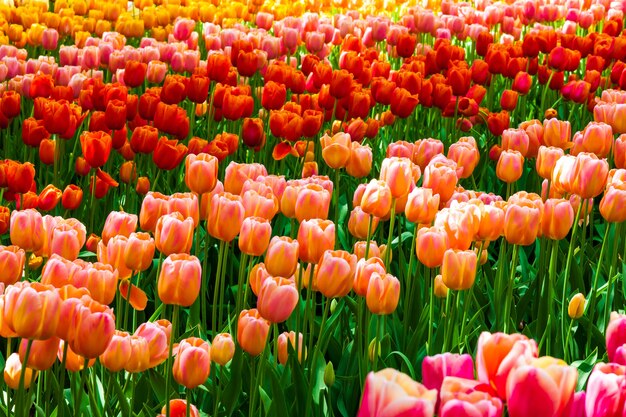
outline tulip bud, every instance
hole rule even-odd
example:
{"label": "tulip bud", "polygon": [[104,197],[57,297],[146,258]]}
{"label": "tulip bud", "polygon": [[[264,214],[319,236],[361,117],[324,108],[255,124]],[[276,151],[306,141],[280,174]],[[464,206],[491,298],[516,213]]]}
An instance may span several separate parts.
{"label": "tulip bud", "polygon": [[323,379],[325,384],[328,388],[330,388],[334,385],[335,379],[335,373],[333,365],[331,361],[329,361],[326,366],[324,370],[324,375]]}
{"label": "tulip bud", "polygon": [[585,298],[583,294],[577,292],[571,299],[568,306],[568,314],[571,319],[577,319],[581,318],[584,313],[585,307]]}

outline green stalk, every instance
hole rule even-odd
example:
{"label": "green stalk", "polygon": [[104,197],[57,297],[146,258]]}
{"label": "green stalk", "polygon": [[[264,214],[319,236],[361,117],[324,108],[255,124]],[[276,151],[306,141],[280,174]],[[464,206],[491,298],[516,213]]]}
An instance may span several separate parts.
{"label": "green stalk", "polygon": [[168,357],[166,363],[166,379],[165,383],[166,407],[166,417],[170,417],[170,382],[172,371],[172,360],[173,346],[176,336],[178,321],[179,310],[180,306],[174,304],[173,308],[172,329],[169,343],[168,352]]}
{"label": "green stalk", "polygon": [[212,326],[213,336],[218,335],[218,325],[217,320],[218,312],[217,314],[218,306],[219,296],[220,286],[221,288],[220,282],[222,275],[222,271],[223,267],[222,262],[223,254],[225,251],[225,241],[220,241],[217,270],[213,301],[212,314]]}
{"label": "green stalk", "polygon": [[395,215],[396,199],[392,198],[391,212],[390,217],[391,215],[390,222],[389,231],[387,241],[387,247],[385,253],[385,257],[384,261],[386,269],[389,270],[389,265],[392,249],[391,245],[392,241],[395,221]]}
{"label": "green stalk", "polygon": [[89,358],[85,358],[83,368],[80,372],[81,372],[80,385],[77,392],[75,399],[74,406],[74,416],[77,417],[81,416],[81,412],[80,405],[81,407],[82,397],[83,393],[86,382],[88,371]]}
{"label": "green stalk", "polygon": [[434,279],[432,275],[432,269],[426,268],[428,272],[428,282],[430,286],[429,297],[429,321],[428,325],[427,348],[427,354],[431,355],[434,353],[432,345],[433,322],[434,320]]}
{"label": "green stalk", "polygon": [[510,323],[510,315],[511,307],[513,303],[513,290],[519,250],[519,245],[513,245],[513,251],[509,281],[507,284],[507,296],[505,305],[504,326],[504,332],[506,333],[511,330],[509,329]]}
{"label": "green stalk", "polygon": [[412,266],[415,256],[415,252],[417,232],[418,224],[415,224],[415,229],[413,235],[412,242],[407,270],[406,281],[405,279],[407,290],[405,293],[404,304],[404,332],[405,336],[408,335],[409,325],[409,320],[412,316],[413,310],[413,299],[415,287],[415,279],[412,278]]}
{"label": "green stalk", "polygon": [[614,280],[614,276],[617,260],[618,247],[619,239],[621,232],[622,223],[616,223],[614,228],[615,232],[615,236],[613,244],[613,249],[612,253],[611,264],[609,273],[607,287],[607,296],[605,305],[604,320],[605,330],[608,325],[610,316],[612,308],[612,284]]}
{"label": "green stalk", "polygon": [[16,416],[18,412],[25,417],[28,416],[28,411],[23,403],[24,397],[23,399],[25,388],[24,389],[25,381],[25,376],[29,357],[33,342],[30,338],[27,343],[24,361],[22,365],[19,382],[15,410]]}
{"label": "green stalk", "polygon": [[566,321],[565,317],[567,316],[566,312],[567,300],[567,284],[570,277],[574,248],[579,227],[579,222],[582,209],[583,202],[581,201],[576,214],[569,247],[568,252],[565,269],[562,290],[562,298],[561,307],[562,311],[561,318],[561,334],[565,336],[566,328]]}
{"label": "green stalk", "polygon": [[[610,228],[611,223],[607,222],[603,239],[601,249],[594,276],[593,284],[590,295],[588,313],[589,322],[594,324],[595,306],[596,308],[598,285],[599,277],[601,268],[603,264]],[[589,350],[591,342],[591,336],[592,332],[590,327],[587,330],[587,339],[585,353]]]}

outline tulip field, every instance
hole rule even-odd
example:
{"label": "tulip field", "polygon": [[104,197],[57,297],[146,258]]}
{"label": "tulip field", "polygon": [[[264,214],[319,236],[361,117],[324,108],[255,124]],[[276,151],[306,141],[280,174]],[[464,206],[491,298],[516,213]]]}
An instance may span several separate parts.
{"label": "tulip field", "polygon": [[0,417],[258,417],[626,417],[626,0],[407,0],[4,0],[0,5],[0,371]]}

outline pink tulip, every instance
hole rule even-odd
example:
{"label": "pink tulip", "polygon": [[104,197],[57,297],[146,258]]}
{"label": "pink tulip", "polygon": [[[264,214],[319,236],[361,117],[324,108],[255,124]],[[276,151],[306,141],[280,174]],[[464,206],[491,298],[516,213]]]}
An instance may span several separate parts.
{"label": "pink tulip", "polygon": [[626,315],[619,314],[616,312],[612,312],[606,332],[606,348],[608,356],[610,362],[614,362],[614,361],[618,348],[622,347],[622,356],[624,354],[623,349],[625,349],[624,345],[626,345]]}
{"label": "pink tulip", "polygon": [[625,405],[626,399],[626,366],[608,363],[610,364],[599,363],[595,367],[589,378],[585,406],[587,417],[622,417],[626,411]]}
{"label": "pink tulip", "polygon": [[547,356],[531,360],[529,364],[521,365],[511,372],[507,384],[507,404],[510,417],[553,417],[563,416],[568,404],[573,398],[577,380],[577,373],[576,369],[567,365],[564,361]]}
{"label": "pink tulip", "polygon": [[357,417],[430,417],[434,416],[437,393],[437,390],[428,390],[421,384],[413,380],[407,375],[393,369],[388,368],[375,373],[371,372],[367,375],[363,396]]}
{"label": "pink tulip", "polygon": [[469,354],[455,354],[446,352],[446,353],[425,357],[422,363],[422,376],[424,386],[429,389],[440,389],[444,379],[448,376],[470,379],[474,379],[474,366],[472,358]]}
{"label": "pink tulip", "polygon": [[503,408],[502,401],[496,397],[489,386],[478,381],[449,376],[444,378],[443,382],[440,389],[440,406],[439,413],[440,417],[458,417],[462,416],[491,417],[501,417]]}

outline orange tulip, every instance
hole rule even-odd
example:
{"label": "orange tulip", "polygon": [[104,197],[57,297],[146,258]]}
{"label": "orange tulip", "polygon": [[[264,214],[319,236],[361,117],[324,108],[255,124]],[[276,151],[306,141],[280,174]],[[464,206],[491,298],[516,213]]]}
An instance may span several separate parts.
{"label": "orange tulip", "polygon": [[370,280],[373,274],[385,275],[386,273],[384,261],[379,257],[370,257],[368,260],[360,259],[357,263],[354,276],[353,289],[356,294],[365,297],[368,289]]}
{"label": "orange tulip", "polygon": [[[21,361],[17,352],[12,354],[6,359],[4,371],[4,380],[8,387],[14,390],[18,390],[20,385],[22,370],[23,370]],[[38,373],[29,367],[27,366],[23,384],[24,389],[28,389],[35,380]]]}
{"label": "orange tulip", "polygon": [[499,179],[509,184],[515,182],[520,179],[523,173],[524,163],[524,158],[520,152],[512,150],[503,150],[500,155],[496,168],[496,174]]}
{"label": "orange tulip", "polygon": [[218,161],[216,157],[205,153],[201,153],[197,155],[189,154],[185,161],[185,183],[190,190],[200,195],[211,191],[214,189],[217,182],[218,170]]}
{"label": "orange tulip", "polygon": [[426,266],[430,268],[434,268],[442,265],[445,251],[449,248],[449,240],[448,235],[445,230],[439,227],[432,227],[428,228],[422,228],[417,231],[416,244],[416,255],[420,261]]}
{"label": "orange tulip", "polygon": [[211,358],[211,349],[209,343],[197,337],[192,337],[182,340],[178,347],[178,351],[173,366],[172,373],[177,383],[184,386],[188,389],[192,389],[204,383],[208,378],[210,372]]}
{"label": "orange tulip", "polygon": [[528,201],[521,201],[518,203],[510,203],[507,207],[505,214],[504,225],[504,235],[508,243],[525,246],[530,245],[535,242],[538,234],[541,220],[541,211],[535,205]]}
{"label": "orange tulip", "polygon": [[467,250],[463,251],[454,249],[447,249],[444,254],[441,270],[442,279],[447,288],[454,290],[466,290],[472,287],[475,281],[477,261],[477,254],[472,250]]}
{"label": "orange tulip", "polygon": [[80,137],[80,143],[84,158],[91,167],[96,168],[102,167],[108,160],[112,147],[112,139],[110,135],[102,131],[96,132],[84,132]]}
{"label": "orange tulip", "polygon": [[[128,336],[131,352],[129,359],[124,365],[124,370],[130,373],[140,373],[150,368],[155,363],[159,364],[166,360],[166,356],[161,362],[150,362],[156,359],[152,356],[151,347],[154,346],[151,341],[141,336],[135,335]],[[167,355],[168,351],[166,346],[165,354]]]}
{"label": "orange tulip", "polygon": [[142,229],[149,232],[154,232],[157,222],[161,216],[169,213],[169,196],[167,196],[157,192],[148,192],[144,198],[141,207],[139,219],[139,222]]}
{"label": "orange tulip", "polygon": [[70,338],[68,342],[72,351],[79,355],[90,359],[98,357],[105,351],[115,332],[115,318],[112,310],[108,307],[90,299],[86,300],[83,296],[82,303],[77,306],[72,322],[73,331],[70,334]]}
{"label": "orange tulip", "polygon": [[61,299],[57,291],[54,287],[37,283],[29,283],[21,282],[7,288],[4,295],[4,319],[9,329],[15,332],[17,336],[28,339],[45,340],[55,335],[60,318]]}
{"label": "orange tulip", "polygon": [[572,191],[584,199],[592,198],[597,196],[602,192],[605,187],[609,169],[608,162],[604,159],[599,159],[595,154],[587,153],[581,153],[576,156],[574,165],[571,174],[571,183]]}
{"label": "orange tulip", "polygon": [[239,316],[237,328],[237,341],[244,351],[253,356],[258,356],[265,348],[269,331],[269,325],[268,321],[262,318],[256,309],[249,310],[242,310]]}
{"label": "orange tulip", "polygon": [[418,224],[430,224],[434,220],[439,208],[440,198],[438,194],[433,195],[433,191],[429,188],[418,187],[414,189],[409,193],[405,209],[406,218],[411,222]]}
{"label": "orange tulip", "polygon": [[132,348],[129,334],[128,333],[116,330],[109,344],[104,352],[99,357],[100,362],[109,372],[119,372],[125,367],[131,358],[132,353]]}
{"label": "orange tulip", "polygon": [[439,298],[446,298],[448,293],[448,289],[443,282],[443,280],[441,274],[440,274],[435,277],[433,287],[434,285],[433,291],[435,296]]}
{"label": "orange tulip", "polygon": [[423,183],[423,187],[432,189],[434,194],[439,194],[441,203],[446,203],[452,196],[458,180],[456,165],[453,161],[447,162],[441,159],[432,159],[424,169]]}
{"label": "orange tulip", "polygon": [[271,323],[280,323],[287,320],[297,305],[300,298],[294,282],[288,279],[279,277],[269,277],[263,281],[258,294],[257,307],[259,314],[265,319]]}
{"label": "orange tulip", "polygon": [[77,209],[80,205],[82,201],[83,195],[83,190],[76,185],[70,184],[64,189],[61,200],[62,205],[64,209],[69,210],[73,210]]}
{"label": "orange tulip", "polygon": [[169,342],[171,335],[171,323],[162,321],[155,322],[146,322],[141,324],[134,333],[134,335],[146,340],[148,345],[149,359],[148,368],[153,368],[165,362],[168,356]]}
{"label": "orange tulip", "polygon": [[102,232],[102,240],[106,246],[113,236],[120,235],[127,237],[136,230],[138,221],[137,215],[123,212],[112,211],[107,217]]}
{"label": "orange tulip", "polygon": [[228,333],[222,333],[215,336],[212,342],[211,347],[211,357],[212,361],[222,366],[224,366],[231,361],[234,355],[235,351],[235,345],[232,336]]}
{"label": "orange tulip", "polygon": [[245,181],[249,179],[254,180],[260,176],[266,176],[268,175],[266,167],[261,164],[256,163],[252,164],[239,164],[232,161],[227,167],[225,171],[224,187],[226,192],[237,195],[240,195]]}
{"label": "orange tulip", "polygon": [[411,160],[407,158],[395,157],[384,158],[381,165],[380,179],[388,184],[393,198],[398,199],[408,194],[411,187],[415,185],[412,169],[413,169]]}
{"label": "orange tulip", "polygon": [[249,217],[256,216],[265,218],[270,221],[271,221],[278,211],[279,207],[279,201],[268,187],[268,192],[263,194],[258,192],[257,190],[251,189],[244,191],[241,199],[245,212],[245,217]]}
{"label": "orange tulip", "polygon": [[155,240],[147,233],[138,232],[140,233],[131,233],[126,244],[124,254],[124,259],[126,267],[133,271],[145,271],[152,265],[155,249]]}
{"label": "orange tulip", "polygon": [[214,195],[211,201],[211,206],[207,222],[208,232],[211,236],[225,242],[229,242],[233,240],[241,230],[241,226],[245,217],[245,210],[240,196],[231,194],[228,192]]}
{"label": "orange tulip", "polygon": [[81,249],[85,242],[86,234],[86,230],[82,223],[77,223],[81,226],[75,228],[65,222],[55,227],[52,232],[52,238],[50,244],[50,253],[59,255],[71,261],[75,260],[78,256]]}
{"label": "orange tulip", "polygon": [[38,205],[38,209],[44,211],[50,211],[55,208],[62,197],[62,192],[52,184],[48,184],[41,192],[39,196]]}
{"label": "orange tulip", "polygon": [[194,223],[191,217],[184,218],[180,212],[175,212],[170,214],[166,214],[160,217],[157,223],[154,237],[156,248],[165,255],[184,253],[189,254],[193,243]]}
{"label": "orange tulip", "polygon": [[303,186],[298,189],[297,197],[295,203],[295,217],[300,222],[314,218],[327,219],[331,200],[331,193],[318,184],[311,183]]}
{"label": "orange tulip", "polygon": [[479,227],[475,237],[481,241],[495,241],[503,234],[504,226],[505,212],[499,207],[495,205],[481,205],[480,208],[481,211]]}
{"label": "orange tulip", "polygon": [[392,203],[392,194],[388,184],[384,181],[376,180],[372,179],[367,185],[364,191],[360,204],[363,211],[367,214],[381,218],[385,218],[389,214]]}
{"label": "orange tulip", "polygon": [[360,206],[356,206],[352,211],[349,218],[348,225],[348,230],[352,236],[358,239],[367,239],[368,231],[370,227],[370,217],[371,219],[371,235],[374,235],[379,222],[379,218],[368,215],[369,214],[364,213]]}
{"label": "orange tulip", "polygon": [[483,332],[479,337],[476,358],[477,379],[483,383],[490,385],[501,399],[506,399],[506,393],[507,383],[510,373],[517,367],[529,363],[532,359],[537,357],[537,346],[536,342],[519,333],[509,335],[502,333],[491,334],[487,332]]}
{"label": "orange tulip", "polygon": [[569,200],[563,199],[547,199],[544,204],[544,209],[541,221],[540,231],[542,236],[554,240],[560,240],[565,238],[569,232],[574,222],[574,211]]}
{"label": "orange tulip", "polygon": [[354,140],[351,144],[350,158],[345,166],[347,174],[355,178],[362,178],[367,176],[371,172],[372,166],[373,156],[371,147],[368,145],[362,145]]}
{"label": "orange tulip", "polygon": [[610,185],[605,192],[599,206],[600,212],[604,219],[609,222],[620,223],[626,221],[626,211],[624,209],[626,202],[626,183],[622,183],[620,184]]}
{"label": "orange tulip", "polygon": [[366,294],[366,301],[368,308],[373,314],[384,315],[392,314],[398,305],[400,293],[400,283],[398,279],[390,274],[380,274],[376,272],[371,274]]}
{"label": "orange tulip", "polygon": [[331,137],[327,135],[325,135],[320,138],[320,142],[322,147],[322,157],[328,166],[333,169],[340,169],[346,167],[346,166],[350,159],[351,153],[351,138],[349,134],[340,132]]}
{"label": "orange tulip", "polygon": [[551,179],[556,164],[559,159],[564,155],[564,151],[560,148],[552,147],[540,146],[537,157],[536,164],[536,169],[539,176],[545,179]]}
{"label": "orange tulip", "polygon": [[60,339],[54,336],[45,340],[33,340],[31,346],[27,362],[26,360],[26,352],[29,341],[28,339],[22,339],[19,346],[19,355],[21,363],[27,363],[27,367],[39,371],[44,371],[50,369],[53,365],[57,358],[57,352]]}
{"label": "orange tulip", "polygon": [[272,230],[270,222],[266,219],[261,217],[248,217],[243,221],[239,235],[238,245],[241,252],[251,256],[259,256],[263,255],[269,246]]}
{"label": "orange tulip", "polygon": [[20,247],[27,252],[34,252],[39,250],[43,247],[46,236],[43,222],[43,218],[40,213],[33,209],[26,209],[28,210],[18,211],[16,210],[11,213],[10,228],[10,236],[12,244]]}
{"label": "orange tulip", "polygon": [[[288,344],[290,344],[292,349],[295,351],[296,347],[296,333],[292,331],[281,333],[278,337],[277,348],[278,350],[277,355],[279,363],[283,365],[286,365],[288,359],[288,355],[289,351]],[[302,363],[301,362],[306,356],[306,346],[304,346],[303,337],[302,333],[299,333],[298,336],[298,362]]]}
{"label": "orange tulip", "polygon": [[301,223],[298,231],[299,257],[302,262],[309,263],[318,263],[326,250],[332,250],[335,245],[335,226],[333,222],[328,220],[314,219],[309,220],[305,220]]}
{"label": "orange tulip", "polygon": [[[119,274],[117,270],[110,265],[97,262],[93,264],[85,264],[82,268],[78,268],[73,274],[71,279],[74,285],[80,288],[84,288],[88,289],[93,299],[98,302],[104,305],[110,304],[115,297]],[[52,260],[52,257],[46,265],[46,268]]]}
{"label": "orange tulip", "polygon": [[124,236],[118,235],[109,240],[109,244],[105,246],[102,241],[99,242],[97,252],[98,261],[102,263],[112,265],[118,272],[120,279],[129,279],[132,275],[133,271],[126,266],[125,259],[125,254],[128,238]]}
{"label": "orange tulip", "polygon": [[530,140],[528,135],[524,129],[515,129],[511,128],[503,131],[502,136],[502,150],[512,150],[520,152],[522,156],[526,157],[529,148]]}
{"label": "orange tulip", "polygon": [[[180,417],[186,415],[187,405],[187,401],[180,399],[171,399],[170,402],[170,410],[171,416]],[[200,417],[200,414],[196,406],[192,404],[189,404],[189,417]],[[166,417],[167,406],[164,406],[161,411],[161,413],[156,417]]]}
{"label": "orange tulip", "polygon": [[172,304],[187,307],[191,306],[199,295],[202,275],[201,266],[197,257],[186,254],[171,254],[163,261],[158,281],[158,295],[162,302],[166,304]]}
{"label": "orange tulip", "polygon": [[11,285],[19,281],[23,276],[26,257],[24,250],[16,246],[10,245],[12,246],[0,246],[0,269],[2,273],[0,276],[0,282],[6,286]]}
{"label": "orange tulip", "polygon": [[563,149],[568,149],[571,145],[571,125],[569,121],[561,121],[553,118],[544,120],[543,125],[544,128],[543,133],[543,140],[546,146],[557,147]]}
{"label": "orange tulip", "polygon": [[326,250],[319,261],[317,273],[317,287],[322,294],[329,298],[337,298],[346,296],[349,293],[353,286],[357,260],[356,256],[345,251],[341,250],[334,251],[332,250]]}
{"label": "orange tulip", "polygon": [[266,252],[265,259],[265,266],[270,275],[284,277],[289,277],[293,275],[296,269],[298,263],[299,247],[299,241],[285,236],[276,236],[271,239]]}
{"label": "orange tulip", "polygon": [[[82,371],[85,367],[85,359],[83,356],[76,354],[69,345],[66,354],[65,367],[68,371],[73,372],[78,372]],[[61,340],[59,344],[59,348],[57,352],[57,357],[61,363],[63,360],[63,356],[65,341]],[[95,358],[89,360],[87,364],[87,368],[92,367],[95,363]]]}
{"label": "orange tulip", "polygon": [[197,195],[193,193],[173,193],[168,200],[168,213],[180,212],[184,218],[192,217],[194,223],[194,227],[198,225],[199,221],[199,204]]}

